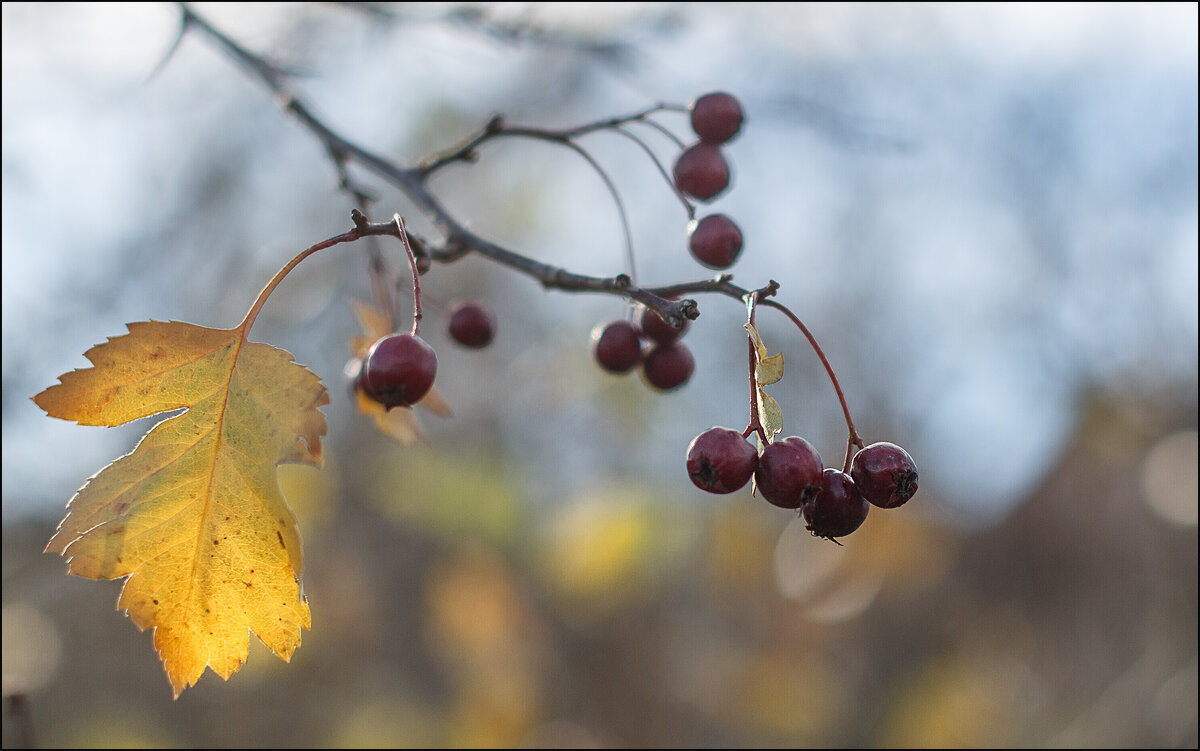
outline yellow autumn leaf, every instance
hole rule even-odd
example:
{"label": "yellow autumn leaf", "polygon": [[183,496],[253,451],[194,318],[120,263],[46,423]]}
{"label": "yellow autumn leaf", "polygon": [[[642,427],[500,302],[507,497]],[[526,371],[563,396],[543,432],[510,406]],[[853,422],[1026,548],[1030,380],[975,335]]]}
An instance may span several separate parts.
{"label": "yellow autumn leaf", "polygon": [[199,679],[207,665],[226,679],[246,661],[250,631],[283,660],[289,660],[311,620],[299,580],[303,563],[297,523],[278,486],[277,466],[284,463],[321,464],[325,418],[317,408],[330,402],[320,380],[283,350],[244,338],[250,317],[236,329],[213,329],[186,323],[153,321],[129,324],[129,332],[85,352],[93,367],[67,373],[33,400],[50,415],[88,425],[113,426],[168,411],[185,410],[153,427],[136,447],[91,478],[71,500],[67,514],[45,550],[67,556],[71,574],[97,579],[127,578],[118,603],[140,629],[153,628],[154,642],[176,696]]}

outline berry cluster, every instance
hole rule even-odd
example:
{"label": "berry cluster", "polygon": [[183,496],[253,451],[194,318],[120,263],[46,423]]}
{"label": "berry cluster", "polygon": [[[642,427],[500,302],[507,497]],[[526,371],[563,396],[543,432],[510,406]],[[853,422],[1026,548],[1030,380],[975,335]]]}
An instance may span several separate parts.
{"label": "berry cluster", "polygon": [[[695,365],[691,352],[680,340],[688,324],[676,329],[643,307],[636,323],[620,320],[597,326],[592,332],[593,354],[599,365],[608,372],[620,375],[640,366],[644,381],[655,389],[667,391],[679,388],[690,379]],[[689,107],[692,127],[701,140],[681,153],[674,166],[674,185],[681,194],[704,201],[711,201],[728,188],[732,174],[719,146],[734,138],[741,128],[744,118],[740,102],[730,94],[717,92],[698,97]],[[743,247],[743,234],[734,221],[724,214],[712,214],[690,222],[688,229],[688,247],[693,257],[709,269],[727,269],[736,261]]]}
{"label": "berry cluster", "polygon": [[[835,541],[861,527],[871,506],[894,508],[906,503],[918,489],[918,473],[912,457],[902,448],[886,441],[864,446],[855,429],[834,374],[814,338],[789,310],[773,302],[802,330],[825,365],[841,401],[851,434],[844,468],[826,467],[813,444],[797,435],[776,440],[761,416],[761,388],[782,376],[782,360],[772,365],[753,325],[757,294],[774,295],[774,283],[756,292],[739,290],[749,309],[752,403],[750,426],[743,432],[715,426],[692,439],[687,452],[687,471],[693,483],[704,491],[721,494],[736,492],[752,480],[762,498],[774,506],[799,512],[812,534]],[[694,357],[682,340],[689,321],[676,328],[643,305],[631,317],[597,325],[592,332],[592,352],[597,363],[608,373],[623,374],[638,368],[646,385],[663,392],[680,388],[690,379],[695,367]],[[740,102],[729,93],[715,92],[698,97],[687,109],[698,141],[682,151],[673,167],[674,186],[694,218],[689,198],[709,203],[730,188],[731,170],[721,148],[738,134],[745,120]],[[410,406],[425,396],[432,387],[437,364],[433,349],[416,335],[420,317],[418,260],[407,242],[414,282],[414,326],[411,334],[392,334],[377,340],[360,363],[354,378],[355,388],[386,407]],[[694,258],[708,269],[726,270],[737,261],[745,242],[739,226],[726,214],[716,213],[692,219],[688,228],[688,249]],[[495,335],[496,319],[490,310],[473,300],[451,307],[448,332],[455,341],[469,348],[487,347]],[[754,432],[760,439],[761,451],[746,439]],[[727,274],[714,281],[727,284]]]}
{"label": "berry cluster", "polygon": [[903,448],[888,442],[875,443],[859,449],[853,456],[848,472],[824,467],[816,449],[805,439],[793,436],[766,445],[761,454],[736,430],[714,426],[696,436],[688,447],[687,469],[692,482],[702,490],[722,494],[740,490],[753,476],[757,490],[766,501],[781,508],[799,510],[814,535],[834,540],[854,532],[864,521],[871,505],[883,508],[895,508],[909,500],[918,488],[918,473],[912,458]]}
{"label": "berry cluster", "polygon": [[[728,93],[718,92],[701,96],[689,106],[692,128],[701,140],[684,150],[674,165],[673,175],[676,188],[683,194],[705,202],[712,201],[727,189],[731,181],[731,169],[721,150],[721,145],[733,139],[741,129],[744,118],[741,106],[737,99]],[[736,261],[743,244],[741,229],[725,214],[713,214],[691,222],[689,229],[689,249],[694,258],[708,268],[721,270],[728,268]]]}
{"label": "berry cluster", "polygon": [[691,352],[680,339],[687,328],[687,322],[679,329],[675,329],[649,310],[641,307],[638,326],[626,320],[618,320],[598,326],[592,332],[593,354],[600,367],[613,374],[623,374],[639,366],[645,382],[656,390],[669,391],[680,387],[689,380],[694,370],[695,362]]}
{"label": "berry cluster", "polygon": [[674,176],[676,185],[683,193],[702,201],[711,201],[729,186],[731,170],[719,146],[729,141],[738,133],[743,122],[743,114],[740,104],[736,98],[727,93],[717,92],[704,95],[693,102],[690,107],[692,129],[701,138],[697,143],[686,149],[675,163]]}

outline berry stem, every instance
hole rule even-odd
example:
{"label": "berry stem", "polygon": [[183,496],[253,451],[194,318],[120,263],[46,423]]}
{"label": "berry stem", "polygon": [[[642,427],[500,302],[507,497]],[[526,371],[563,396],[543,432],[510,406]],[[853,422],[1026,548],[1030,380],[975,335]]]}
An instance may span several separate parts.
{"label": "berry stem", "polygon": [[765,430],[761,424],[761,420],[758,412],[757,391],[758,387],[755,372],[756,360],[754,342],[748,338],[750,409],[750,422],[741,437],[746,438],[756,433],[764,446],[768,443]]}
{"label": "berry stem", "polygon": [[420,296],[419,273],[416,258],[409,241],[403,217],[399,213],[393,215],[393,221],[397,228],[408,258],[412,275],[413,289],[413,304],[414,308],[412,325],[410,333],[414,336],[418,336],[419,325],[422,315]]}
{"label": "berry stem", "polygon": [[572,128],[554,129],[507,125],[502,117],[496,115],[476,133],[459,144],[426,159],[419,167],[422,179],[449,164],[460,161],[473,162],[478,156],[478,147],[493,138],[516,137],[553,142],[568,143],[587,134],[604,130],[615,130],[624,125],[635,122],[653,123],[648,117],[660,111],[687,111],[685,107],[660,103],[627,115],[603,119]]}
{"label": "berry stem", "polygon": [[[369,258],[368,273],[372,295],[372,300],[376,309],[384,312],[394,329],[396,324],[396,315],[395,298],[392,292],[391,275],[378,240],[374,235],[366,237]],[[363,193],[355,192],[355,199],[358,204],[358,210],[365,218],[369,208],[369,200]]]}
{"label": "berry stem", "polygon": [[[677,149],[681,151],[686,148],[686,144],[677,136],[671,131],[656,121],[648,119],[642,119],[641,123],[657,130],[673,142]],[[682,111],[686,112],[688,108],[684,107]]]}
{"label": "berry stem", "polygon": [[613,199],[618,212],[624,238],[626,273],[635,285],[637,277],[632,235],[627,212],[621,196],[615,184],[609,175],[590,153],[572,141],[568,140],[563,143],[580,155],[600,176]]}
{"label": "berry stem", "polygon": [[[758,397],[759,385],[757,381],[757,354],[755,344],[752,338],[748,335],[747,339],[748,347],[749,388],[750,404],[750,420],[748,426],[743,434],[743,438],[747,438],[753,433],[757,433],[763,448],[770,443],[765,428],[762,424],[758,406]],[[754,326],[758,291],[747,293],[745,298],[748,312],[748,323]]]}
{"label": "berry stem", "polygon": [[[686,196],[675,184],[674,180],[654,153],[645,142],[635,134],[622,127],[614,127],[613,131],[629,138],[639,145],[651,160],[671,190],[681,202],[688,216],[689,221],[695,218],[695,206],[688,200]],[[648,120],[644,123],[658,125]],[[680,149],[684,148],[681,143]]]}
{"label": "berry stem", "polygon": [[855,427],[845,396],[835,373],[825,354],[813,335],[804,323],[786,306],[774,300],[762,300],[763,304],[781,311],[799,328],[822,363],[833,386],[842,409],[849,432],[848,445],[848,458],[845,466],[849,468],[849,460],[850,446],[856,445],[861,448],[864,444]]}

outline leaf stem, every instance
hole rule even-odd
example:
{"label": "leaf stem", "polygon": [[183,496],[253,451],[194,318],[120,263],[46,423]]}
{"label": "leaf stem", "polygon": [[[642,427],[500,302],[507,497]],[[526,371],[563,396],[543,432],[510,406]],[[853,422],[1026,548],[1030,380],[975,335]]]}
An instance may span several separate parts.
{"label": "leaf stem", "polygon": [[248,337],[249,331],[266,301],[269,297],[288,274],[303,261],[317,252],[342,243],[355,241],[361,237],[357,229],[328,239],[311,246],[295,256],[291,260],[275,273],[260,292],[237,328],[241,329],[243,340]]}

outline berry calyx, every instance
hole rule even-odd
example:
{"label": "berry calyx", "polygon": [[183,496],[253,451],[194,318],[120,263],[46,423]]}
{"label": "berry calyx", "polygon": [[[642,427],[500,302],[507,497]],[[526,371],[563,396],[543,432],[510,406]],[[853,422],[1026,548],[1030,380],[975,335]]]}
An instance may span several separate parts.
{"label": "berry calyx", "polygon": [[702,201],[711,201],[729,186],[731,173],[729,166],[718,146],[710,143],[701,141],[684,151],[676,162],[673,171],[676,187],[684,193]]}
{"label": "berry calyx", "polygon": [[742,108],[736,97],[724,92],[715,92],[701,96],[690,105],[692,128],[703,141],[714,143],[724,143],[733,138],[739,131],[744,119]]}
{"label": "berry calyx", "polygon": [[860,449],[854,456],[851,463],[850,474],[863,497],[873,505],[883,508],[894,508],[904,504],[914,495],[918,487],[918,472],[912,457],[901,446],[888,442],[878,442]]}
{"label": "berry calyx", "polygon": [[833,468],[826,468],[823,473],[820,489],[801,509],[807,528],[813,535],[833,540],[851,533],[860,527],[869,512],[870,504],[862,496],[851,477],[843,472]]}
{"label": "berry calyx", "polygon": [[451,337],[464,346],[472,348],[484,348],[494,339],[496,324],[495,316],[490,309],[475,300],[456,304],[452,309],[448,327]]}
{"label": "berry calyx", "polygon": [[655,313],[648,309],[643,307],[641,311],[640,323],[642,335],[658,344],[667,344],[679,338],[687,329],[689,323],[686,319],[680,329],[673,328]]}
{"label": "berry calyx", "polygon": [[665,391],[676,389],[688,381],[694,370],[695,362],[690,350],[678,340],[667,344],[659,344],[650,348],[642,361],[642,370],[645,380],[654,388]]}
{"label": "berry calyx", "polygon": [[692,222],[689,228],[689,249],[694,258],[709,269],[726,269],[735,262],[743,247],[743,237],[740,229],[730,218],[723,214],[714,214]]}
{"label": "berry calyx", "polygon": [[696,436],[688,446],[687,459],[687,469],[690,478],[697,487],[710,493],[725,494],[734,492],[745,486],[754,472],[758,457],[755,448],[738,432],[727,428],[713,427]]}
{"label": "berry calyx", "polygon": [[365,359],[360,376],[365,393],[389,409],[399,406],[410,406],[425,396],[432,386],[436,374],[437,360],[433,349],[418,336],[411,334],[393,334],[380,339],[372,345]]}
{"label": "berry calyx", "polygon": [[803,438],[792,436],[767,445],[761,453],[755,473],[756,487],[766,501],[782,508],[796,509],[816,495],[822,484],[822,461],[816,449]]}
{"label": "berry calyx", "polygon": [[640,363],[642,359],[641,345],[638,329],[627,321],[619,320],[605,325],[595,327],[592,332],[593,354],[598,364],[608,372],[616,374],[627,372]]}

